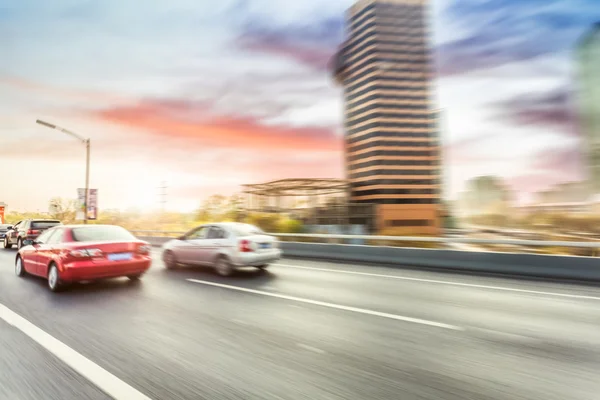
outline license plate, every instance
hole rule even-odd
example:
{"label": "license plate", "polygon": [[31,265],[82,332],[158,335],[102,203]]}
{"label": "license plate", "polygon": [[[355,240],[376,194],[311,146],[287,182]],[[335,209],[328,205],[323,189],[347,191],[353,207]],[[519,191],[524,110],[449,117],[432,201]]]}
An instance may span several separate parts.
{"label": "license plate", "polygon": [[262,245],[261,243],[261,248],[263,249],[267,249],[271,247],[272,246],[268,243],[263,243]]}
{"label": "license plate", "polygon": [[108,260],[113,261],[123,261],[132,259],[133,255],[132,253],[115,253],[113,254],[109,254],[108,256]]}

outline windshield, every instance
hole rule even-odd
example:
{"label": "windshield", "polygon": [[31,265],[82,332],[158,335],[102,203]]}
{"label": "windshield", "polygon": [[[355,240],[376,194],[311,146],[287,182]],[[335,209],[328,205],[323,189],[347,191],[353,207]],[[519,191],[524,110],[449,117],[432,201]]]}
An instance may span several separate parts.
{"label": "windshield", "polygon": [[61,222],[59,221],[32,221],[32,229],[47,229],[61,224]]}
{"label": "windshield", "polygon": [[74,241],[79,242],[102,241],[133,241],[138,239],[124,228],[117,226],[89,226],[87,227],[77,227],[72,230],[72,236]]}
{"label": "windshield", "polygon": [[249,224],[235,224],[237,225],[232,226],[232,231],[238,236],[264,235],[266,233],[257,227]]}

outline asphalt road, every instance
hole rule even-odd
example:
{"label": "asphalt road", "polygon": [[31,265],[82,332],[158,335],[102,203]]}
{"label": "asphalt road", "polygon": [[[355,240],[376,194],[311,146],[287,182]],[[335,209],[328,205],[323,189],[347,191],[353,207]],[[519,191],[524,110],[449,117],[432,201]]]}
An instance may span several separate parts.
{"label": "asphalt road", "polygon": [[230,278],[220,278],[207,269],[189,267],[167,272],[158,258],[141,282],[131,283],[127,279],[77,285],[61,295],[48,292],[42,279],[15,277],[13,270],[14,251],[0,250],[0,400],[43,399],[110,399],[108,392],[120,400],[145,399],[348,399],[539,400],[595,399],[600,397],[600,287],[385,268],[293,260],[284,260],[266,272],[242,271]]}

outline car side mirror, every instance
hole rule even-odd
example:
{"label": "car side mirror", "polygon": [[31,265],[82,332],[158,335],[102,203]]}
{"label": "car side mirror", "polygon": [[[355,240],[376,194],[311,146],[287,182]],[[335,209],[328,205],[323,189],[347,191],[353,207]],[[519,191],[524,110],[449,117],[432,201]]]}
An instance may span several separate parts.
{"label": "car side mirror", "polygon": [[12,226],[8,226],[7,229],[7,231],[14,230],[14,227]]}
{"label": "car side mirror", "polygon": [[36,244],[37,242],[34,240],[29,239],[25,239],[22,243],[23,243],[23,245],[27,246]]}
{"label": "car side mirror", "polygon": [[185,241],[186,240],[186,236],[184,235],[180,235],[182,236],[177,237],[177,240]]}

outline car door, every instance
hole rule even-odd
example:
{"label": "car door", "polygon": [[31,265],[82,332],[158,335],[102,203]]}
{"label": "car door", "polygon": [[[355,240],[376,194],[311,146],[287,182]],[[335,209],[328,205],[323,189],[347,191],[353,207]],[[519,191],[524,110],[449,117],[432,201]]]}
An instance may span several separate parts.
{"label": "car door", "polygon": [[178,261],[187,264],[201,264],[201,255],[203,247],[206,245],[206,240],[209,229],[209,226],[202,226],[197,228],[184,236],[177,245],[176,256]]}
{"label": "car door", "polygon": [[46,242],[50,237],[53,233],[53,231],[46,231],[36,239],[36,243],[31,246],[28,246],[21,250],[21,253],[26,271],[32,274],[39,275],[40,273],[40,251],[43,251]]}
{"label": "car door", "polygon": [[17,240],[18,233],[24,221],[20,221],[14,225],[12,230],[8,232],[7,237],[8,235],[9,243],[11,244],[15,244]]}
{"label": "car door", "polygon": [[211,226],[208,234],[205,247],[202,255],[204,263],[213,263],[224,248],[227,244],[227,236],[226,232],[222,227],[216,226]]}
{"label": "car door", "polygon": [[[51,228],[40,235],[40,237],[47,232],[51,234],[39,245],[37,253],[37,267],[38,275],[45,277],[47,276],[49,264],[59,250],[58,247],[63,241],[64,233],[64,229],[60,228]],[[39,236],[36,242],[40,243]]]}

